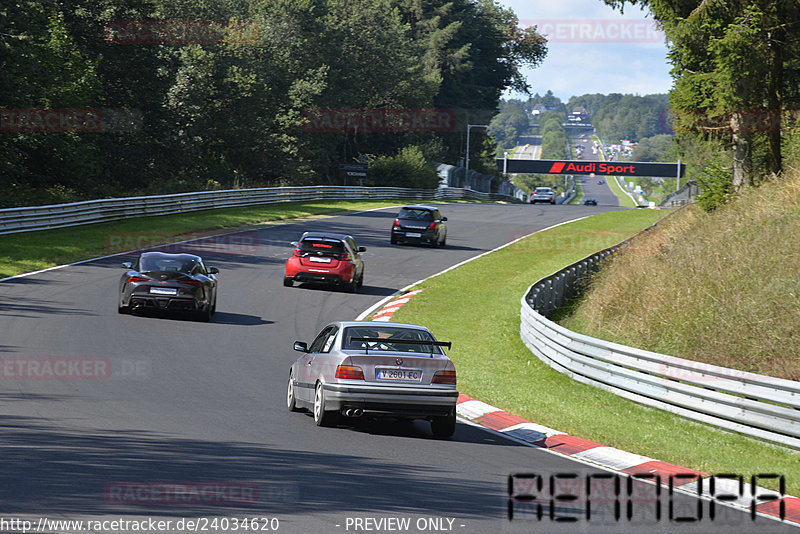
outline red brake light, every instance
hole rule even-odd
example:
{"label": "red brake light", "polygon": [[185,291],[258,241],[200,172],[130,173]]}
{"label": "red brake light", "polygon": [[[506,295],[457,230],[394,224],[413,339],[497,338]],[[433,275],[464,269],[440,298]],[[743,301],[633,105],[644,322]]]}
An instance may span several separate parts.
{"label": "red brake light", "polygon": [[141,277],[133,276],[132,276],[127,279],[127,283],[132,283],[145,282],[150,281],[150,279]]}
{"label": "red brake light", "polygon": [[435,230],[436,227],[436,223],[432,221],[428,227],[429,230]]}
{"label": "red brake light", "polygon": [[444,370],[442,371],[437,371],[434,375],[431,383],[436,384],[447,384],[456,385],[456,370]]}
{"label": "red brake light", "polygon": [[336,371],[335,378],[340,379],[349,379],[364,380],[364,376],[363,371],[360,367],[344,365],[338,365]]}
{"label": "red brake light", "polygon": [[348,253],[343,253],[341,256],[341,261],[350,261],[351,259]]}
{"label": "red brake light", "polygon": [[190,281],[185,281],[183,282],[184,284],[198,287],[202,287],[203,284],[201,282],[194,280],[188,280]]}
{"label": "red brake light", "polygon": [[297,248],[295,248],[293,252],[294,256],[296,256],[300,257],[301,255],[301,251],[299,247]]}
{"label": "red brake light", "polygon": [[398,218],[395,218],[393,224],[394,227],[400,227],[400,222]]}

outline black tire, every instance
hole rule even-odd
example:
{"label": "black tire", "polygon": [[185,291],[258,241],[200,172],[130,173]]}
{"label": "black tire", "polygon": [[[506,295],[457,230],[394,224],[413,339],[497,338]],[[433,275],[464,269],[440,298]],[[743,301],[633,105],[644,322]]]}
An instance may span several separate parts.
{"label": "black tire", "polygon": [[212,308],[209,306],[207,309],[197,312],[197,319],[202,322],[210,322],[211,318],[213,314]]}
{"label": "black tire", "polygon": [[436,417],[431,420],[431,429],[434,436],[442,438],[449,438],[455,433],[456,419],[455,409],[453,409],[450,414],[446,415],[447,416]]}
{"label": "black tire", "polygon": [[359,286],[358,281],[358,276],[355,274],[351,282],[346,282],[342,281],[343,289],[348,293],[356,293]]}
{"label": "black tire", "polygon": [[292,287],[293,285],[293,278],[291,277],[284,277],[283,284],[284,286],[288,287]]}
{"label": "black tire", "polygon": [[216,303],[217,305],[216,299],[216,295],[215,293],[214,301],[211,308],[210,312],[210,316],[212,316],[215,314],[216,310]]}
{"label": "black tire", "polygon": [[335,412],[329,412],[325,410],[324,390],[321,383],[318,383],[315,390],[315,396],[313,413],[315,424],[318,426],[326,427],[331,426],[335,423],[338,414]]}
{"label": "black tire", "polygon": [[358,279],[357,289],[360,289],[362,286],[363,288],[363,279],[364,275],[363,270],[362,272]]}
{"label": "black tire", "polygon": [[295,397],[294,393],[293,376],[290,371],[287,387],[287,406],[290,412],[296,412],[300,411],[297,406]]}
{"label": "black tire", "polygon": [[131,313],[131,308],[128,306],[124,306],[120,304],[119,306],[118,304],[118,313],[120,314],[124,314],[126,315]]}
{"label": "black tire", "polygon": [[393,236],[391,236],[390,240],[390,244],[392,244],[393,245],[398,244],[398,240]]}
{"label": "black tire", "polygon": [[441,248],[444,248],[446,245],[446,234],[440,245]]}

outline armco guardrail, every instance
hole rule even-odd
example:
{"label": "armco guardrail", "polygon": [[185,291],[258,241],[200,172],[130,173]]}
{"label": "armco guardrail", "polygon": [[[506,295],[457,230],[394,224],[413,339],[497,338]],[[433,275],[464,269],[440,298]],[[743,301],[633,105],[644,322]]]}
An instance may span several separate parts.
{"label": "armco guardrail", "polygon": [[547,316],[579,292],[589,276],[622,247],[624,243],[592,255],[533,284],[521,300],[521,338],[532,352],[546,364],[578,381],[600,387],[629,399],[683,416],[744,434],[800,449],[800,383],[664,355],[601,340],[573,332],[549,320]]}
{"label": "armco guardrail", "polygon": [[192,211],[231,207],[238,207],[292,201],[302,201],[332,199],[389,199],[422,200],[466,199],[519,201],[515,198],[504,195],[457,188],[415,189],[387,187],[333,186],[306,186],[302,187],[282,187],[201,192],[141,197],[96,200],[84,202],[32,207],[0,209],[0,234],[5,234],[45,229],[67,227],[144,216],[164,215]]}

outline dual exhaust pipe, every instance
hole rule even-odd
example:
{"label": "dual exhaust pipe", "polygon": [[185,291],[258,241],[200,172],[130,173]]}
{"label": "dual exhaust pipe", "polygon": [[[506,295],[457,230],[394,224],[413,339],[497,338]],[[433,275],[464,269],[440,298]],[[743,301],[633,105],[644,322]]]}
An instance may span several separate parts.
{"label": "dual exhaust pipe", "polygon": [[355,418],[360,417],[364,414],[363,409],[359,408],[348,408],[344,410],[343,409],[343,414],[348,417],[353,417]]}

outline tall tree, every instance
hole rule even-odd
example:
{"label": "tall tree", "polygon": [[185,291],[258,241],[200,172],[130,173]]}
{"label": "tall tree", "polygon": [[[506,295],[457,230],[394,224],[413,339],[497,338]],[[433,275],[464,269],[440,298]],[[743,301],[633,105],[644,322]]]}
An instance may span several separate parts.
{"label": "tall tree", "polygon": [[766,171],[778,174],[782,171],[781,132],[780,115],[786,103],[786,96],[800,80],[800,72],[789,67],[800,55],[800,4],[795,0],[684,0],[603,0],[607,4],[621,9],[627,4],[645,6],[665,30],[670,50],[669,54],[675,86],[671,94],[672,109],[676,116],[676,129],[680,132],[694,132],[713,137],[725,136],[730,140],[733,156],[733,183],[737,188],[754,182],[754,143],[767,143]]}

